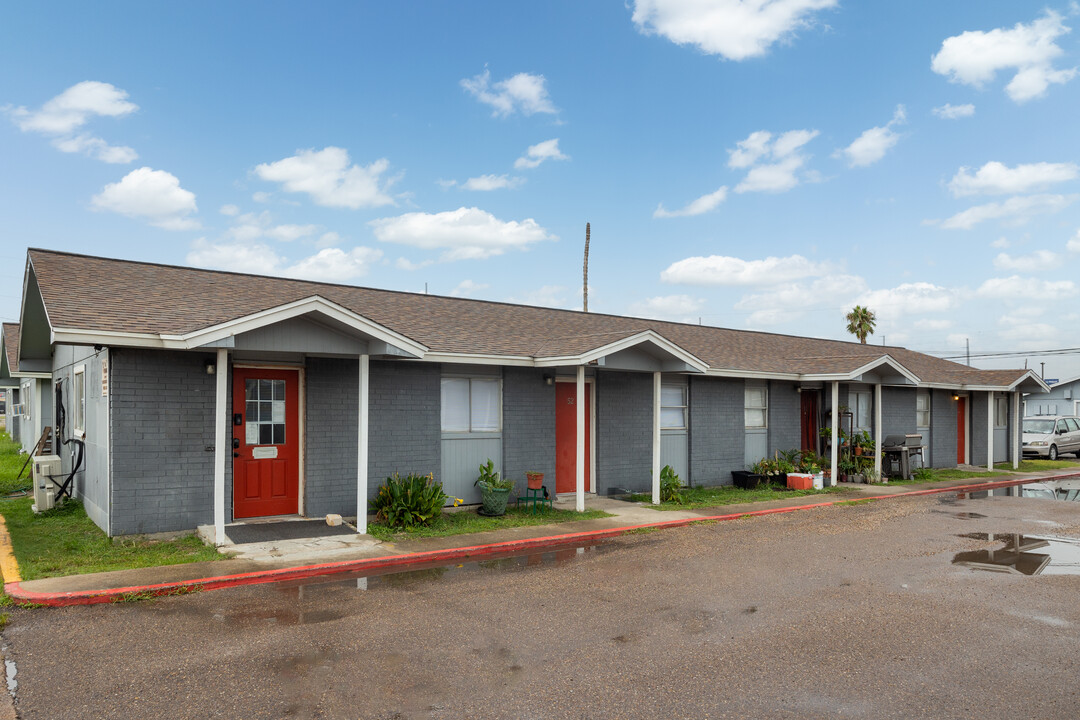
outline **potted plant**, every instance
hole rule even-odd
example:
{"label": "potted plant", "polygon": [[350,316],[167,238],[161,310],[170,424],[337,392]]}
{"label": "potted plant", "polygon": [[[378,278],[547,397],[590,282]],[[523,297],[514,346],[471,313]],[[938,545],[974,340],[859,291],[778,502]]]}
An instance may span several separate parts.
{"label": "potted plant", "polygon": [[507,479],[500,478],[500,473],[494,470],[493,461],[489,458],[486,463],[480,465],[478,479],[473,483],[480,488],[481,494],[482,506],[478,511],[481,515],[494,516],[500,516],[505,514],[509,495],[514,485],[514,481]]}
{"label": "potted plant", "polygon": [[764,481],[765,477],[760,471],[761,462],[756,463],[747,470],[737,470],[731,471],[734,486],[743,489],[753,489],[757,487]]}
{"label": "potted plant", "polygon": [[527,487],[532,490],[537,490],[541,489],[543,485],[544,473],[532,471],[526,471]]}

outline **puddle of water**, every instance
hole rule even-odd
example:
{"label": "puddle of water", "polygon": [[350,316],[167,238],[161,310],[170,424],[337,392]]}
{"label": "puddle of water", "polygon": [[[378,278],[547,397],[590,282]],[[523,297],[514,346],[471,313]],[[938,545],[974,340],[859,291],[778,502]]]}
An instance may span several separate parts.
{"label": "puddle of water", "polygon": [[1053,574],[1080,574],[1080,540],[1072,538],[1024,535],[1016,533],[1004,534],[972,533],[960,536],[971,539],[1003,543],[1003,548],[960,552],[954,556],[952,563],[976,570],[1026,575]]}
{"label": "puddle of water", "polygon": [[979,513],[969,512],[959,512],[951,513],[940,510],[932,510],[932,512],[947,514],[955,518],[963,520],[984,519],[988,516]]}
{"label": "puddle of water", "polygon": [[16,691],[18,686],[18,682],[16,678],[17,672],[15,661],[5,659],[6,678],[7,688],[11,696],[15,698]]}
{"label": "puddle of water", "polygon": [[[984,499],[988,497],[1016,497],[1073,502],[1080,502],[1080,480],[1074,478],[1019,484],[978,491],[957,493],[954,500],[979,499]],[[953,504],[943,498],[942,503]]]}

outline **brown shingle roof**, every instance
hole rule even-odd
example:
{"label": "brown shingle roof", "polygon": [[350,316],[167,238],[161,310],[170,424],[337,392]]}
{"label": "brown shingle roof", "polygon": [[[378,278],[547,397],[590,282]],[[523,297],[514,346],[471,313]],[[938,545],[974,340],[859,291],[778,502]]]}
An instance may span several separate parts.
{"label": "brown shingle roof", "polygon": [[464,353],[530,357],[574,356],[650,329],[709,364],[714,369],[803,374],[848,373],[888,353],[925,382],[1008,385],[1025,371],[983,371],[900,348],[528,306],[162,265],[31,249],[29,255],[53,328],[181,335],[317,295],[340,305],[440,353]]}
{"label": "brown shingle roof", "polygon": [[19,332],[20,325],[17,323],[3,323],[2,328],[4,349],[10,373],[15,373],[19,371],[18,356]]}

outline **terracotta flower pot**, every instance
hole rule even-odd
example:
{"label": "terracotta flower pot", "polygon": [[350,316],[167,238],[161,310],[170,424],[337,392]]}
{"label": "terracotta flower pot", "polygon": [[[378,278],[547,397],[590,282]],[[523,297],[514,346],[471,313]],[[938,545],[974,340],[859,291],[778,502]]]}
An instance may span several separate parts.
{"label": "terracotta flower pot", "polygon": [[526,472],[527,482],[527,487],[533,490],[537,490],[542,488],[544,476],[544,473],[534,472]]}
{"label": "terracotta flower pot", "polygon": [[859,446],[855,446],[854,451],[856,456],[861,456],[863,453],[863,448]]}

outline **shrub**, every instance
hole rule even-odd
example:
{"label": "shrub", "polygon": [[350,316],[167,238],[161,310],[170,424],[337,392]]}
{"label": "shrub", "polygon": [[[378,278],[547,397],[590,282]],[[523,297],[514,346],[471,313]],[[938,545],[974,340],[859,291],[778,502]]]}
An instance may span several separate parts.
{"label": "shrub", "polygon": [[442,513],[442,508],[448,498],[444,492],[441,482],[434,481],[433,474],[424,475],[410,474],[403,478],[394,472],[380,488],[372,505],[379,522],[396,529],[408,529],[421,525],[427,525]]}
{"label": "shrub", "polygon": [[500,479],[500,473],[494,470],[494,465],[492,460],[488,458],[486,463],[480,465],[478,477],[474,484],[483,488],[485,484],[491,489],[500,490],[514,488],[514,481],[509,479]]}
{"label": "shrub", "polygon": [[661,502],[673,502],[681,504],[683,500],[681,489],[682,487],[680,478],[669,465],[665,465],[660,474],[660,498]]}

